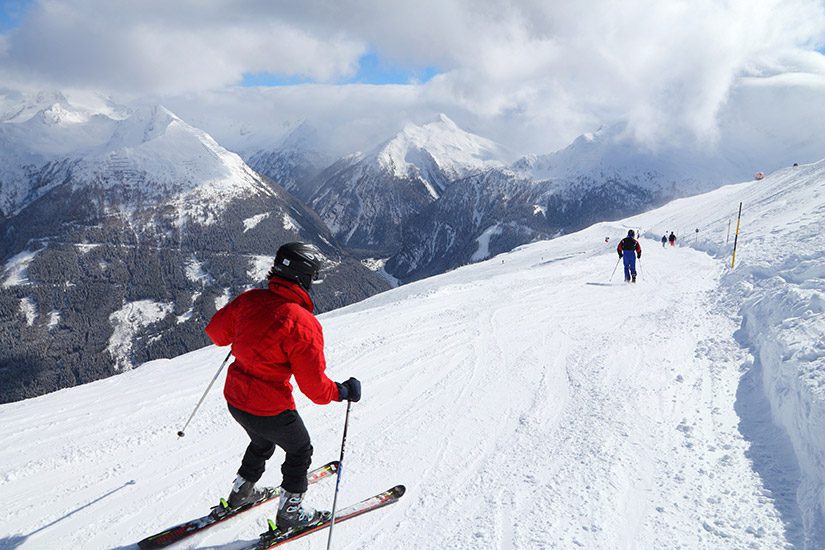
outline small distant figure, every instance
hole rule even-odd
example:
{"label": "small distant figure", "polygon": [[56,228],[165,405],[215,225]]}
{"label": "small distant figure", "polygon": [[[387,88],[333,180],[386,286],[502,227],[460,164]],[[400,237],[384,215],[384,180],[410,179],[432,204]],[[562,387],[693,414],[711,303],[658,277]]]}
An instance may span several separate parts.
{"label": "small distant figure", "polygon": [[754,179],[756,180],[760,180],[764,179],[765,175],[764,172],[760,171],[759,171],[754,174]]}
{"label": "small distant figure", "polygon": [[794,163],[793,166],[793,167],[797,167],[799,166],[798,163]]}
{"label": "small distant figure", "polygon": [[664,234],[661,239],[662,247],[664,248],[666,245],[668,241],[668,238],[666,234]]}
{"label": "small distant figure", "polygon": [[606,236],[605,239],[605,241],[603,242],[608,243],[609,241],[609,236]]}
{"label": "small distant figure", "polygon": [[668,238],[669,243],[671,247],[674,247],[676,242],[676,237],[674,233],[675,232],[671,232]]}
{"label": "small distant figure", "polygon": [[627,237],[621,240],[617,247],[619,258],[623,259],[625,282],[631,282],[635,283],[637,275],[635,264],[636,264],[636,259],[641,257],[641,246],[635,238],[634,232],[632,229],[628,231]]}

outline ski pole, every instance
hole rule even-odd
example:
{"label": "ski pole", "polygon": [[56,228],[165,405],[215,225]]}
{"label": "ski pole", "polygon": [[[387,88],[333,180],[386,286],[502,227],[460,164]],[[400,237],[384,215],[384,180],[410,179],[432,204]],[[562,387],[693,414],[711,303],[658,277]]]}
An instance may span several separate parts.
{"label": "ski pole", "polygon": [[341,476],[343,468],[343,464],[345,447],[347,432],[349,418],[352,401],[348,400],[347,405],[341,448],[339,460],[339,465],[336,482],[334,498],[331,514],[330,529],[328,539],[327,550],[331,549],[333,530],[335,523],[335,516],[340,483]]}
{"label": "ski pole", "polygon": [[622,259],[623,258],[619,257],[612,273],[610,277],[609,282],[612,281],[612,277],[613,277],[618,266]]}
{"label": "ski pole", "polygon": [[176,433],[179,438],[185,436],[185,430],[193,418],[214,383],[218,377],[223,368],[229,359],[232,353],[230,348],[230,350],[220,367],[207,387],[204,393],[200,399],[192,413],[182,429]]}

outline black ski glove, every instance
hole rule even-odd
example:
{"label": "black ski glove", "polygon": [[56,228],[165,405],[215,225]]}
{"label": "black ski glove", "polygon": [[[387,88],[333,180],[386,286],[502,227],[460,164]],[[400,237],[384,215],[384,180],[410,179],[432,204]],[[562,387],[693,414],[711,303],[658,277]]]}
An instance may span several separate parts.
{"label": "black ski glove", "polygon": [[641,253],[639,253],[638,255],[637,253],[637,258],[640,259],[641,257]]}
{"label": "black ski glove", "polygon": [[360,381],[353,377],[342,383],[336,383],[339,391],[339,401],[344,401],[346,400],[354,402],[358,402],[361,397],[361,385]]}
{"label": "black ski glove", "polygon": [[618,252],[618,257],[621,259],[623,256],[621,252],[619,254]]}

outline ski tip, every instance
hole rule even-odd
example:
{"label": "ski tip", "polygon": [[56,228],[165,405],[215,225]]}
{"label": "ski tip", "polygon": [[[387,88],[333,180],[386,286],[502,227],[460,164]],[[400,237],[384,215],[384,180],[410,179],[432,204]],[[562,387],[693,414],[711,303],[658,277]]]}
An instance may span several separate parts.
{"label": "ski tip", "polygon": [[397,485],[390,490],[392,493],[398,497],[403,496],[406,490],[405,486],[403,485]]}

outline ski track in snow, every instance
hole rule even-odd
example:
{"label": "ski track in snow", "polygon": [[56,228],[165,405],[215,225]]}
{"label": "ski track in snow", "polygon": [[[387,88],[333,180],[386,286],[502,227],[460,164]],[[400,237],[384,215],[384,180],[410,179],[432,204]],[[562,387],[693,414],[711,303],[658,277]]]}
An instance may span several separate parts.
{"label": "ski track in snow", "polygon": [[[740,323],[734,298],[719,292],[727,261],[687,247],[662,248],[656,240],[644,239],[638,284],[608,282],[615,260],[615,243],[602,244],[604,233],[619,235],[627,229],[617,222],[521,249],[438,277],[407,285],[321,317],[327,343],[328,374],[337,381],[356,375],[364,384],[364,399],[352,407],[339,504],[343,506],[402,482],[408,492],[398,504],[335,527],[335,548],[357,549],[716,548],[801,548],[803,528],[793,492],[800,479],[789,444],[781,441],[761,387],[761,371],[735,335]],[[0,493],[9,505],[0,512],[0,548],[125,548],[161,529],[202,514],[229,489],[247,440],[225,409],[221,376],[182,439],[175,437],[227,352],[210,346],[175,359],[155,361],[115,377],[22,402],[0,406]],[[180,543],[172,548],[237,548],[257,538],[276,506],[265,505]],[[315,406],[296,391],[298,406],[313,438],[315,465],[338,457],[345,405]],[[314,486],[306,499],[311,506],[330,507],[334,481]],[[326,548],[325,532],[289,544],[295,550]],[[265,484],[279,483],[280,450],[263,477]],[[678,206],[643,219],[650,226],[680,211]]]}

